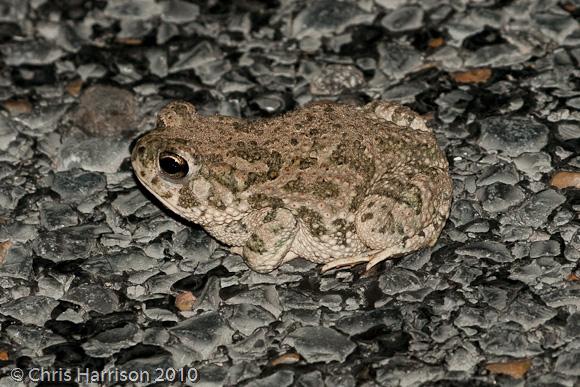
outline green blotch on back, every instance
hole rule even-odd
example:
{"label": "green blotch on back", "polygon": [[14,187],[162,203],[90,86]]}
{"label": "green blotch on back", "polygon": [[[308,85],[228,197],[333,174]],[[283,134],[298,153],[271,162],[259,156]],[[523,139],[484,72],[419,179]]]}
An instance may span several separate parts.
{"label": "green blotch on back", "polygon": [[310,232],[313,236],[318,237],[326,233],[326,229],[323,223],[323,219],[321,215],[317,212],[302,205],[297,211],[297,215],[307,226]]}
{"label": "green blotch on back", "polygon": [[253,209],[265,208],[266,207],[279,208],[284,206],[283,200],[277,197],[269,196],[261,193],[252,194],[248,199],[248,202]]}
{"label": "green blotch on back", "polygon": [[256,234],[252,233],[250,237],[246,242],[245,246],[251,251],[261,254],[265,253],[266,249],[264,241]]}
{"label": "green blotch on back", "polygon": [[179,190],[179,194],[178,205],[183,208],[190,208],[195,207],[200,205],[200,203],[193,192],[189,186],[184,186]]}
{"label": "green blotch on back", "polygon": [[310,193],[315,196],[319,198],[325,199],[334,198],[338,197],[340,190],[337,184],[327,181],[320,181],[313,184],[307,184],[303,181],[301,177],[287,182],[282,188],[287,192],[294,193]]}

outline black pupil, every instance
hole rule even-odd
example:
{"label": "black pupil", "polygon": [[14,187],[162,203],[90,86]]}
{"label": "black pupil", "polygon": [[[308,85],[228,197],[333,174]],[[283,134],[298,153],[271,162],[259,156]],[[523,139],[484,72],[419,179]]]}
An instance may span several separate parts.
{"label": "black pupil", "polygon": [[185,160],[181,157],[175,154],[169,153],[162,153],[159,159],[159,165],[162,171],[171,176],[176,177],[182,177],[186,175],[188,171],[188,166]]}

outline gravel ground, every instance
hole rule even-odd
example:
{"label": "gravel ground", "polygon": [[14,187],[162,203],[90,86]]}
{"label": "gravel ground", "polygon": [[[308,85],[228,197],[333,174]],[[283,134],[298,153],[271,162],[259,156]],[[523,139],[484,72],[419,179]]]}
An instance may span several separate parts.
{"label": "gravel ground", "polygon": [[[580,41],[579,0],[427,0],[293,1],[69,0],[0,0],[0,255],[0,386],[21,386],[15,368],[37,381],[39,369],[56,372],[148,370],[159,377],[159,370],[198,372],[200,386],[571,386],[580,385]],[[189,99],[202,113],[255,117],[275,115],[320,98],[360,104],[378,98],[400,101],[430,118],[448,158],[454,185],[454,200],[449,220],[436,247],[383,263],[366,273],[361,267],[321,274],[318,266],[298,259],[267,275],[250,271],[240,257],[229,253],[201,229],[185,223],[164,210],[135,182],[128,157],[131,142],[153,126],[156,112],[170,100]],[[52,382],[65,381],[65,374],[53,374]],[[95,380],[114,385],[113,376]],[[40,385],[53,385],[45,374]]]}

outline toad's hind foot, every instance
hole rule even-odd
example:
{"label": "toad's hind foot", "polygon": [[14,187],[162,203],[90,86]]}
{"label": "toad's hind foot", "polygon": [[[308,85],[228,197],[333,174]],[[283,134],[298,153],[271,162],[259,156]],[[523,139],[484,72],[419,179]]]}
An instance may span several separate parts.
{"label": "toad's hind foot", "polygon": [[329,270],[337,268],[348,267],[352,267],[357,265],[361,263],[367,263],[366,267],[366,271],[370,270],[374,266],[383,261],[390,258],[401,254],[396,254],[399,252],[397,248],[390,248],[382,251],[378,251],[370,252],[366,253],[366,255],[362,255],[344,258],[334,260],[324,265],[321,270],[323,273]]}
{"label": "toad's hind foot", "polygon": [[346,266],[351,267],[361,263],[368,262],[373,256],[365,255],[367,256],[357,256],[338,259],[332,261],[327,263],[321,268],[321,272],[323,273],[329,270],[337,268],[346,267]]}
{"label": "toad's hind foot", "polygon": [[366,267],[366,271],[368,271],[373,267],[379,263],[387,259],[396,257],[399,250],[398,248],[392,248],[381,251],[370,258],[373,258],[369,260]]}

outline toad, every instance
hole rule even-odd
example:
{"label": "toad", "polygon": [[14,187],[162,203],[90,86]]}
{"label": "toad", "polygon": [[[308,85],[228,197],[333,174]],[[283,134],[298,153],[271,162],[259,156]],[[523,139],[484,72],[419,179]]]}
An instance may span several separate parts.
{"label": "toad", "polygon": [[402,255],[435,244],[448,216],[452,194],[452,182],[448,170],[448,163],[431,130],[420,115],[400,104],[379,100],[362,106],[324,102],[314,103],[277,117],[251,120],[216,115],[203,117],[190,102],[174,101],[160,111],[156,128],[139,139],[132,152],[132,164],[138,180],[165,206],[182,217],[200,225],[214,237],[242,256],[249,267],[258,272],[269,272],[298,256],[323,265],[322,271],[366,262],[367,269],[386,259]]}

